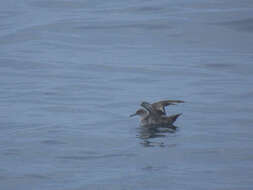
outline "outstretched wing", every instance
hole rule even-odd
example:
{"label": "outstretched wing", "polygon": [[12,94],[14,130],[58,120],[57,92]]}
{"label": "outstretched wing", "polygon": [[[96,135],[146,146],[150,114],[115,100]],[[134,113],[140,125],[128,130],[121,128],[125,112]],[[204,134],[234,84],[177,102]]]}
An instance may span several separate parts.
{"label": "outstretched wing", "polygon": [[161,101],[155,102],[151,104],[153,109],[156,110],[157,110],[161,111],[162,115],[166,115],[165,107],[169,105],[175,105],[177,103],[184,103],[184,101],[178,100],[165,100]]}

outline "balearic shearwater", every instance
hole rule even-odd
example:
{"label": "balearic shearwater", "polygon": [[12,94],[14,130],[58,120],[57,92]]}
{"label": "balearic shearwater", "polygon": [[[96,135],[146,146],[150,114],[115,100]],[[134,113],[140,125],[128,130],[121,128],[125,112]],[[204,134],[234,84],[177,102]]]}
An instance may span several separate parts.
{"label": "balearic shearwater", "polygon": [[165,107],[166,106],[170,105],[174,105],[174,103],[183,103],[183,101],[177,100],[167,100],[165,101],[161,101],[151,104],[147,102],[143,102],[142,101],[141,106],[145,108],[147,110],[142,109],[138,109],[135,114],[130,115],[130,117],[137,115],[140,116],[141,125],[143,126],[152,125],[156,125],[162,127],[170,127],[176,120],[181,114],[177,114],[169,116],[166,116]]}

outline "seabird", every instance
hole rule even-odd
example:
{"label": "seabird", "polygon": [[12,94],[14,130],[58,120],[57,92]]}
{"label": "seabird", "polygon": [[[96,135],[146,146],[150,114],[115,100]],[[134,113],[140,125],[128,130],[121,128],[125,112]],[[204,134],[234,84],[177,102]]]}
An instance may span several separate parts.
{"label": "seabird", "polygon": [[174,105],[176,103],[183,103],[183,101],[177,100],[167,100],[165,101],[161,101],[151,104],[147,102],[142,102],[141,105],[142,107],[146,109],[147,110],[142,109],[138,109],[135,114],[130,115],[130,117],[138,115],[139,116],[140,116],[141,125],[144,126],[151,126],[168,127],[172,126],[172,125],[181,114],[182,113],[169,116],[166,116],[165,107],[166,106],[170,105]]}

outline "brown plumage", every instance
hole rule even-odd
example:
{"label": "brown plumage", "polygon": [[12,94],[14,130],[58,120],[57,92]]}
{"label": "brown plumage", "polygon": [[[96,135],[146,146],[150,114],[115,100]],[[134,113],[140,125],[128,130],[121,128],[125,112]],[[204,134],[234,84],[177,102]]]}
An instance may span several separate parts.
{"label": "brown plumage", "polygon": [[169,116],[166,116],[165,107],[169,105],[173,105],[175,103],[183,103],[183,101],[177,100],[164,100],[166,101],[161,101],[151,104],[147,102],[142,102],[141,105],[146,110],[142,109],[137,110],[135,114],[130,115],[131,117],[136,115],[140,116],[141,125],[144,126],[151,125],[155,126],[154,125],[161,127],[168,127],[172,126],[172,125],[181,114],[182,113]]}
{"label": "brown plumage", "polygon": [[164,101],[160,101],[152,103],[151,105],[153,109],[153,110],[157,110],[158,112],[161,111],[161,115],[166,115],[166,112],[165,107],[171,105],[176,105],[176,103],[184,103],[184,101],[178,100],[162,100]]}

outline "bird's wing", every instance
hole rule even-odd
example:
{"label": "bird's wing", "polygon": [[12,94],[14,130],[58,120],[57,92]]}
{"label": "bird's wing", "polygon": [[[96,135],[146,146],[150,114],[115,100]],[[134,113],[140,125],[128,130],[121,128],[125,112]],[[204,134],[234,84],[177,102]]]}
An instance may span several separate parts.
{"label": "bird's wing", "polygon": [[166,114],[165,109],[166,106],[171,105],[175,105],[175,103],[184,103],[184,101],[178,100],[162,100],[164,101],[160,101],[152,103],[152,105],[153,109],[162,111],[165,115]]}
{"label": "bird's wing", "polygon": [[146,109],[149,113],[149,117],[153,119],[154,120],[159,120],[160,117],[164,115],[165,114],[161,111],[153,108],[152,104],[151,104],[147,102],[143,102],[142,101],[141,106]]}
{"label": "bird's wing", "polygon": [[145,101],[140,104],[140,105],[148,111],[150,115],[153,111],[153,108],[151,104],[147,102],[145,102]]}

